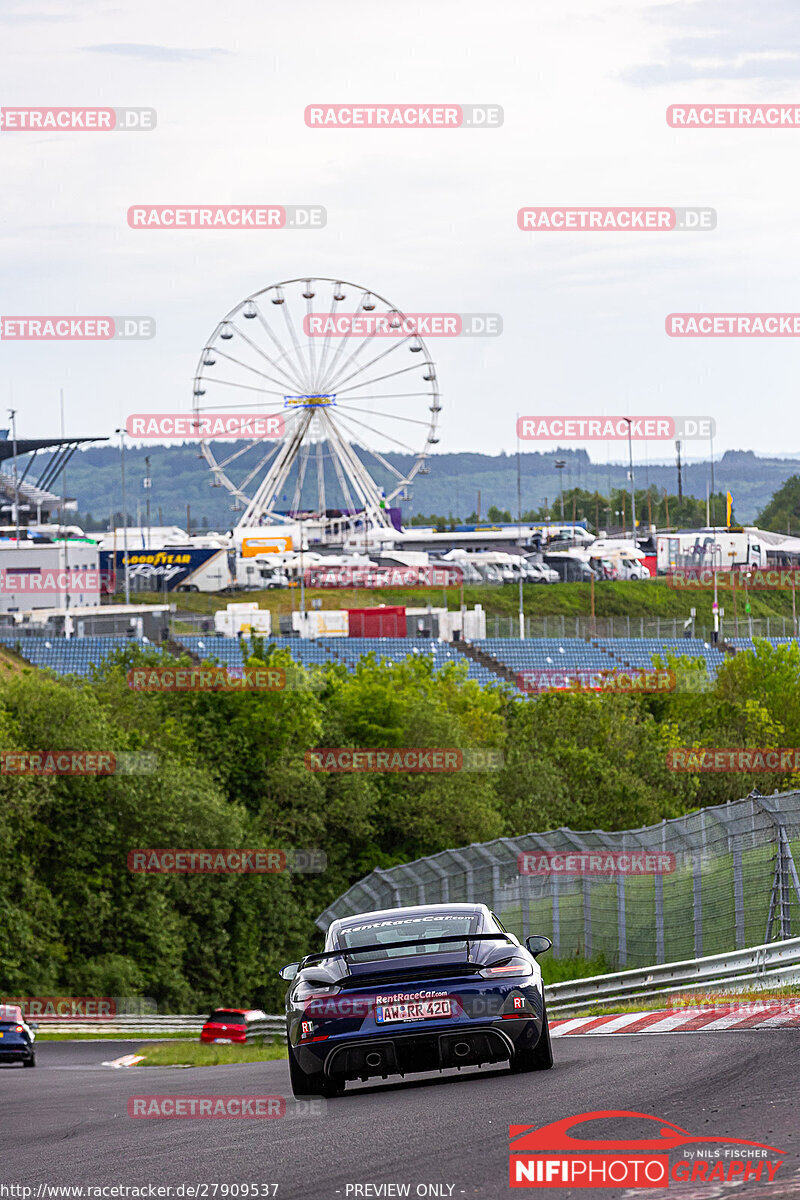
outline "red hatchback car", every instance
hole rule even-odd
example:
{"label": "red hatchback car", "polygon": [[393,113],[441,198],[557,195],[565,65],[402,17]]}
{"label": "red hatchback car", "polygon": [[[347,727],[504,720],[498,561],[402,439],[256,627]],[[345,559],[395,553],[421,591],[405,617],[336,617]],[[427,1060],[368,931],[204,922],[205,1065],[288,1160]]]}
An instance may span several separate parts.
{"label": "red hatchback car", "polygon": [[242,1044],[252,1041],[257,1036],[263,1036],[266,1031],[265,1027],[266,1015],[263,1011],[226,1008],[213,1011],[202,1028],[200,1039],[201,1043],[229,1043]]}

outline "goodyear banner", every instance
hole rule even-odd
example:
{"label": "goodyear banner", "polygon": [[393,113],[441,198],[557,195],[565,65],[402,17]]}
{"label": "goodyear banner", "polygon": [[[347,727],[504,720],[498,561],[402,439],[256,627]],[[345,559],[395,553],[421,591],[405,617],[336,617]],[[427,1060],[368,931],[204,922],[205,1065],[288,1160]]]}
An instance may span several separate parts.
{"label": "goodyear banner", "polygon": [[[223,550],[217,548],[175,547],[163,549],[146,549],[130,547],[127,552],[129,582],[134,589],[154,591],[169,591],[191,583],[193,576],[207,566],[215,556],[226,554]],[[107,593],[113,593],[115,583],[118,588],[124,587],[125,575],[125,551],[117,547],[116,551],[100,551],[101,574],[105,578],[104,589]],[[222,557],[220,569],[227,577],[227,564]]]}

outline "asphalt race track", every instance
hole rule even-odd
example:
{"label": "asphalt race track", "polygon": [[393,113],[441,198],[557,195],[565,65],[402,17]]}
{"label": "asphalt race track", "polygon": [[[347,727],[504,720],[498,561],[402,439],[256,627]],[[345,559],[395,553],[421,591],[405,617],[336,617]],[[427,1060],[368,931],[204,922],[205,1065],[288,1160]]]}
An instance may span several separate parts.
{"label": "asphalt race track", "polygon": [[[292,1105],[286,1062],[182,1070],[163,1068],[112,1069],[101,1064],[137,1049],[131,1042],[40,1042],[36,1070],[0,1066],[0,1183],[32,1185],[35,1198],[38,1185],[209,1184],[194,1196],[214,1198],[213,1184],[276,1183],[279,1200],[403,1195],[400,1190],[348,1189],[347,1185],[411,1184],[408,1195],[495,1197],[508,1194],[508,1124],[542,1125],[578,1113],[602,1109],[636,1110],[667,1119],[698,1135],[718,1134],[769,1143],[787,1155],[773,1183],[671,1183],[668,1191],[547,1188],[551,1197],[677,1196],[685,1200],[720,1197],[800,1197],[800,1033],[794,1029],[732,1033],[573,1037],[554,1041],[555,1069],[541,1074],[512,1075],[506,1070],[485,1069],[371,1085],[349,1085],[345,1096],[327,1103],[321,1115],[294,1115],[272,1120],[134,1119],[127,1115],[128,1097],[148,1094],[281,1095]],[[417,1185],[440,1185],[419,1192]]]}

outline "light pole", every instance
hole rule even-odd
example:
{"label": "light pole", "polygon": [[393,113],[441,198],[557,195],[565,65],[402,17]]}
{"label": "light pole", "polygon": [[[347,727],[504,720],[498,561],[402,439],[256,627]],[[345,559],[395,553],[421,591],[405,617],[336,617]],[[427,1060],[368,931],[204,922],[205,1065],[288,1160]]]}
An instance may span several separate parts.
{"label": "light pole", "polygon": [[301,525],[301,533],[300,556],[301,563],[300,578],[300,587],[301,591],[300,598],[301,630],[301,637],[304,631],[305,606],[304,577],[304,553],[308,548],[308,544],[303,530]]}
{"label": "light pole", "polygon": [[17,452],[16,425],[16,409],[8,409],[12,423],[12,443],[14,467],[14,498],[15,535],[17,548],[19,548],[19,492],[18,475]]}
{"label": "light pole", "polygon": [[722,547],[715,542],[712,546],[712,563],[714,564],[712,568],[714,588],[714,598],[712,608],[714,623],[714,644],[718,644],[719,632],[719,611],[718,598],[717,579],[716,558],[718,553],[721,561]]}
{"label": "light pole", "polygon": [[563,475],[562,473],[566,465],[565,459],[556,459],[554,465],[558,473],[560,492],[561,515],[562,525],[564,524],[564,509],[563,486]]}
{"label": "light pole", "polygon": [[143,482],[143,486],[146,491],[146,513],[147,535],[147,545],[148,551],[151,547],[151,511],[150,507],[151,487],[150,464],[150,456],[145,456],[146,473]]}
{"label": "light pole", "polygon": [[123,542],[125,593],[125,604],[130,604],[129,563],[128,557],[127,524],[126,490],[125,477],[125,441],[126,429],[119,428],[114,431],[120,435],[121,443],[121,479],[123,519]]}
{"label": "light pole", "polygon": [[[517,487],[518,509],[518,546],[520,557],[522,557],[521,508],[521,467],[519,434],[517,434]],[[518,587],[519,621],[520,639],[524,640],[525,634],[524,616],[522,564],[520,562],[519,569]],[[517,416],[517,429],[518,427],[518,414]],[[462,618],[462,631],[463,629],[463,616]]]}
{"label": "light pole", "polygon": [[631,506],[632,536],[635,549],[636,546],[636,519],[635,496],[635,486],[632,451],[632,431],[631,433],[632,422],[632,418],[622,418],[626,421],[628,428],[629,458],[629,474],[631,489]]}

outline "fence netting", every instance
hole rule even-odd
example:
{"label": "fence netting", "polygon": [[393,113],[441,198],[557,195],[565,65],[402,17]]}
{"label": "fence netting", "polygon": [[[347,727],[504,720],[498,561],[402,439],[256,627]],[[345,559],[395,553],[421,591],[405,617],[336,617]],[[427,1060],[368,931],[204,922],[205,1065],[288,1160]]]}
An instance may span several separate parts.
{"label": "fence netting", "polygon": [[691,959],[800,935],[800,885],[796,864],[800,856],[800,791],[764,796],[754,794],[742,800],[693,812],[655,825],[619,832],[555,830],[448,850],[389,869],[377,869],[346,891],[316,919],[322,931],[336,918],[388,908],[447,902],[484,902],[518,938],[542,932],[553,940],[553,952],[558,958],[603,956],[611,966],[632,967]]}

